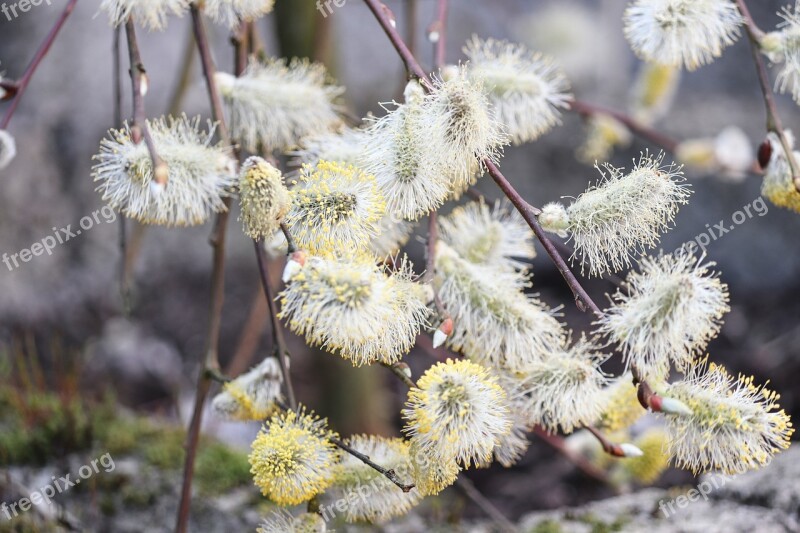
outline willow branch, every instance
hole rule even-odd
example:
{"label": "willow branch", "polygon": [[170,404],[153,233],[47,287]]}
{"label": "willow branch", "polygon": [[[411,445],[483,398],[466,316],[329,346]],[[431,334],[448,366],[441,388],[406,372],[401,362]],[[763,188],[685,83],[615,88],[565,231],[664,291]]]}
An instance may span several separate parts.
{"label": "willow branch", "polygon": [[737,5],[745,21],[745,26],[748,34],[752,56],[755,65],[766,113],[766,131],[775,133],[778,137],[790,167],[795,187],[800,193],[800,169],[794,155],[794,151],[785,134],[782,123],[776,107],[765,64],[760,52],[760,40],[764,33],[757,27],[744,0],[736,0]]}
{"label": "willow branch", "polygon": [[297,403],[291,379],[287,361],[289,355],[283,335],[283,331],[281,327],[268,273],[266,255],[263,244],[263,240],[254,240],[254,245],[257,258],[259,271],[261,282],[268,306],[272,329],[273,339],[273,344],[276,352],[291,408],[293,410],[297,410]]}
{"label": "willow branch", "polygon": [[509,533],[515,533],[519,531],[517,527],[507,518],[484,496],[477,489],[469,479],[465,477],[460,477],[456,480],[455,484],[462,492],[466,496],[495,521],[502,531]]}
{"label": "willow branch", "polygon": [[19,80],[10,85],[3,87],[14,93],[14,98],[0,121],[0,130],[8,129],[7,128],[13,115],[18,106],[21,99],[41,61],[45,58],[61,29],[64,25],[67,19],[74,9],[78,0],[70,0],[67,4],[59,18],[47,35]]}
{"label": "willow branch", "polygon": [[[429,213],[428,230],[428,236],[426,250],[426,268],[425,281],[431,284],[434,297],[434,303],[441,318],[446,320],[449,316],[433,283],[435,270],[436,248],[438,238],[437,223],[437,211],[432,209]],[[447,0],[437,0],[437,18],[428,30],[430,35],[437,35],[434,47],[434,67],[438,69],[442,68],[445,62],[446,36],[446,21],[448,9]]]}
{"label": "willow branch", "polygon": [[[124,315],[129,315],[131,310],[130,289],[128,281],[128,249],[126,219],[124,213],[120,212],[118,226],[118,244],[120,252],[119,275],[121,303]],[[113,64],[112,70],[113,84],[113,118],[115,127],[119,127],[123,120],[122,101],[121,36],[121,29],[117,26],[113,32],[112,44]]]}
{"label": "willow branch", "polygon": [[533,431],[537,436],[554,449],[585,474],[603,483],[609,484],[608,476],[606,472],[598,468],[579,453],[573,452],[565,443],[563,438],[549,433],[540,426],[534,426]]}
{"label": "willow branch", "polygon": [[611,442],[605,435],[592,425],[584,426],[600,443],[605,453],[615,457],[626,457],[625,453],[622,449],[620,445]]}
{"label": "willow branch", "polygon": [[444,66],[446,59],[446,53],[447,19],[449,7],[448,0],[437,0],[437,18],[428,30],[429,37],[435,35],[434,41],[434,66],[437,70]]}
{"label": "willow branch", "polygon": [[415,388],[416,385],[409,375],[405,371],[405,367],[399,365],[402,365],[398,363],[392,364],[381,362],[381,365],[387,368],[399,379],[407,386],[410,388]]}
{"label": "willow branch", "polygon": [[287,241],[287,249],[288,255],[296,251],[297,251],[297,246],[295,241],[291,234],[287,224],[285,222],[281,222],[280,227]]}
{"label": "willow branch", "polygon": [[660,147],[669,152],[674,153],[679,145],[679,141],[641,123],[624,113],[575,99],[569,101],[569,110],[575,112],[584,117],[590,117],[596,115],[608,115],[624,125],[635,134],[644,139]]}
{"label": "willow branch", "polygon": [[406,42],[412,55],[416,55],[416,47],[418,8],[418,0],[405,0],[406,37]]}
{"label": "willow branch", "polygon": [[167,182],[168,176],[167,166],[157,153],[154,141],[147,125],[144,101],[144,96],[149,85],[146,72],[141,57],[135,32],[135,25],[130,17],[125,24],[129,54],[133,101],[133,124],[131,128],[132,141],[137,144],[144,140],[150,155],[155,183],[163,185]]}
{"label": "willow branch", "polygon": [[[224,199],[225,209],[217,215],[210,241],[213,251],[213,261],[211,279],[211,295],[206,353],[197,388],[193,413],[186,441],[186,452],[181,493],[176,526],[176,533],[185,533],[188,527],[191,498],[191,487],[204,407],[212,382],[207,372],[219,370],[218,351],[224,299],[225,244],[230,198]],[[196,5],[192,3],[191,8],[194,34],[203,66],[203,70],[213,115],[218,124],[217,129],[224,144],[231,145],[224,119],[222,107],[215,81],[215,68],[201,15]],[[237,64],[237,74],[241,72],[243,65]],[[240,54],[235,50],[236,58]]]}
{"label": "willow branch", "polygon": [[383,475],[403,491],[406,493],[413,489],[416,486],[413,484],[403,484],[393,469],[387,469],[373,462],[368,456],[357,451],[340,440],[335,438],[331,438],[330,441],[339,448],[358,459]]}

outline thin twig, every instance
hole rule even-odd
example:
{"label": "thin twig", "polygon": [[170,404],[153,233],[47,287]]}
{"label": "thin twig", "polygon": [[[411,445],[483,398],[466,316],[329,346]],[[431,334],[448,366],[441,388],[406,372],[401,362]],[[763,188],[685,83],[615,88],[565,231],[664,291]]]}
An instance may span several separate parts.
{"label": "thin twig", "polygon": [[446,58],[446,45],[448,6],[448,0],[437,0],[437,18],[428,30],[429,36],[436,35],[434,43],[434,68],[438,70],[442,68],[445,64]]}
{"label": "thin twig", "polygon": [[548,433],[546,430],[539,426],[534,426],[532,430],[538,437],[552,447],[585,474],[603,483],[609,484],[609,479],[607,473],[597,467],[579,453],[570,450],[562,437]]}
{"label": "thin twig", "polygon": [[410,388],[416,388],[416,385],[412,379],[405,373],[404,368],[398,364],[392,364],[381,362],[381,365],[391,370],[394,375],[401,380],[404,384]]}
{"label": "thin twig", "polygon": [[[206,353],[197,388],[194,409],[186,441],[186,452],[180,501],[177,518],[176,533],[185,533],[188,527],[191,498],[191,488],[204,406],[211,387],[211,380],[208,375],[209,370],[219,370],[218,351],[224,299],[225,241],[230,199],[226,197],[224,210],[217,215],[210,241],[213,251],[213,261],[211,279],[211,291],[210,314]],[[200,12],[196,4],[191,4],[191,11],[195,38],[200,54],[213,115],[218,124],[217,129],[224,144],[231,145],[224,119],[221,103],[214,78],[215,69],[207,37]],[[237,74],[244,67],[237,64]]]}
{"label": "thin twig", "polygon": [[382,474],[404,492],[406,493],[413,489],[416,486],[413,484],[403,484],[393,469],[387,469],[371,461],[369,456],[361,453],[344,443],[340,440],[335,438],[331,438],[330,441],[344,451],[360,460],[364,463]]}
{"label": "thin twig", "polygon": [[637,121],[624,113],[575,99],[569,101],[569,110],[573,111],[584,117],[590,117],[596,115],[608,115],[624,125],[635,134],[647,140],[669,152],[674,153],[679,145],[678,141],[660,132]]}
{"label": "thin twig", "polygon": [[289,354],[285,342],[273,294],[267,269],[267,264],[266,254],[263,244],[263,240],[253,240],[254,244],[262,287],[267,301],[272,328],[273,340],[273,344],[278,360],[283,377],[284,384],[287,390],[287,395],[292,410],[297,410],[297,403],[290,375],[288,362]]}
{"label": "thin twig", "polygon": [[138,46],[133,20],[129,18],[125,24],[129,54],[133,102],[133,124],[131,128],[132,141],[137,144],[144,140],[151,158],[154,182],[163,186],[168,180],[168,168],[157,152],[154,141],[147,125],[144,103],[144,95],[149,84]]}
{"label": "thin twig", "polygon": [[225,369],[226,372],[231,375],[238,375],[245,371],[250,365],[254,355],[259,345],[260,340],[268,314],[267,304],[262,292],[254,292],[246,321],[240,332],[234,353]]}
{"label": "thin twig", "polygon": [[287,241],[287,250],[288,254],[294,253],[297,249],[296,243],[290,232],[288,226],[285,222],[281,222],[280,227]]}
{"label": "thin twig", "polygon": [[[450,318],[433,283],[435,270],[436,248],[438,239],[437,216],[437,211],[432,209],[429,213],[428,230],[428,236],[426,250],[426,267],[425,280],[432,288],[435,306],[440,316],[443,320]],[[437,0],[437,18],[429,28],[429,35],[436,34],[437,38],[434,44],[434,68],[439,69],[443,67],[445,62],[446,36],[446,23],[448,8],[447,0]]]}
{"label": "thin twig", "polygon": [[[124,316],[128,316],[131,310],[130,287],[128,282],[127,263],[128,248],[126,223],[127,219],[124,213],[120,212],[118,226],[118,244],[120,251],[119,275],[121,304]],[[113,32],[112,48],[113,56],[113,107],[114,111],[113,118],[115,127],[120,127],[123,121],[122,100],[121,43],[121,27],[116,27]]]}
{"label": "thin twig", "polygon": [[792,148],[784,132],[782,122],[778,113],[765,64],[761,56],[759,43],[763,33],[756,25],[744,0],[735,0],[744,19],[749,39],[752,57],[755,65],[760,87],[763,97],[766,114],[766,131],[774,133],[778,136],[791,170],[795,187],[800,193],[800,167],[797,162]]}
{"label": "thin twig", "polygon": [[584,426],[600,443],[605,453],[615,457],[625,457],[626,455],[621,446],[610,441],[605,435],[592,425]]}
{"label": "thin twig", "polygon": [[67,4],[62,13],[42,43],[24,72],[22,77],[8,88],[13,90],[14,94],[14,98],[0,121],[0,130],[7,129],[11,119],[20,102],[23,95],[40,63],[44,59],[64,24],[76,5],[77,0],[70,0]]}
{"label": "thin twig", "polygon": [[430,88],[433,86],[424,70],[421,67],[395,28],[390,10],[381,2],[377,0],[365,0],[367,5],[381,25],[400,56],[406,68],[409,79],[413,78],[417,78]]}
{"label": "thin twig", "polygon": [[494,520],[503,531],[509,533],[515,533],[519,531],[517,527],[507,518],[484,496],[477,489],[470,479],[462,476],[457,479],[455,484],[464,494]]}
{"label": "thin twig", "polygon": [[196,46],[194,41],[193,30],[189,28],[185,37],[184,49],[182,53],[180,71],[177,83],[173,89],[167,109],[169,115],[177,115],[183,107],[183,102],[187,92],[191,84],[194,67],[194,59],[196,51]]}
{"label": "thin twig", "polygon": [[406,31],[406,42],[412,55],[416,55],[417,26],[418,10],[418,0],[405,0],[405,7]]}

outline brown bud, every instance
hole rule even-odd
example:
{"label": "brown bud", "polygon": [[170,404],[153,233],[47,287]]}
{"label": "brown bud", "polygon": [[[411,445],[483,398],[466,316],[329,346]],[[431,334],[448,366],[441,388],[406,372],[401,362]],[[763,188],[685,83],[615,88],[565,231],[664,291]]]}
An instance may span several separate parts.
{"label": "brown bud", "polygon": [[761,144],[758,149],[758,156],[757,156],[759,164],[762,170],[766,168],[771,158],[772,153],[772,149],[770,141],[766,138]]}

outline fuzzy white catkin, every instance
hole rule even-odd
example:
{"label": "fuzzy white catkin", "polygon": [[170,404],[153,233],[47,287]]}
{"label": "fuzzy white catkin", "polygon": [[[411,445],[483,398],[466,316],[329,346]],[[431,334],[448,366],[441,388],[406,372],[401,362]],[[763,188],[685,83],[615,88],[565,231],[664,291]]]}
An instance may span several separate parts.
{"label": "fuzzy white catkin", "polygon": [[470,76],[466,67],[449,66],[442,71],[442,79],[434,78],[434,89],[428,98],[425,120],[425,129],[435,134],[428,136],[431,151],[439,157],[450,179],[452,191],[457,198],[476,181],[484,160],[498,161],[503,146],[509,142],[508,136],[491,107],[485,87],[474,74]]}
{"label": "fuzzy white catkin", "polygon": [[[339,490],[335,494],[348,502],[345,511],[345,520],[350,523],[359,522],[367,522],[371,524],[380,524],[407,513],[421,501],[422,496],[418,490],[404,491],[395,485],[380,473],[357,458],[349,454],[343,454],[341,462],[337,466],[334,487]],[[347,445],[362,454],[368,456],[370,460],[386,469],[394,471],[405,483],[412,474],[409,453],[410,443],[399,438],[388,438],[371,435],[355,435],[346,440]]]}
{"label": "fuzzy white catkin", "polygon": [[[800,193],[797,189],[794,180],[794,173],[778,135],[771,131],[767,137],[771,150],[770,158],[765,170],[761,193],[777,206],[786,208],[800,213]],[[794,136],[790,130],[785,130],[784,134],[789,145],[792,149],[795,163],[800,165],[800,151],[794,150]]]}
{"label": "fuzzy white catkin", "polygon": [[712,61],[721,55],[723,49],[734,43],[740,32],[739,29],[743,20],[734,2],[727,0],[633,0],[624,13],[624,33],[633,49],[642,59],[668,65],[679,66],[683,65],[689,70],[693,70]]}
{"label": "fuzzy white catkin", "polygon": [[568,80],[551,59],[538,53],[531,52],[521,45],[491,39],[483,40],[474,35],[463,50],[469,59],[467,72],[477,83],[482,83],[489,95],[489,100],[498,119],[514,144],[520,144],[534,140],[560,122],[560,108],[566,108],[570,97]]}
{"label": "fuzzy white catkin", "polygon": [[306,164],[314,166],[321,160],[331,161],[344,165],[360,166],[363,160],[364,144],[366,134],[364,130],[345,127],[336,131],[313,134],[301,140],[301,147],[289,153],[293,157],[290,166],[301,167]]}
{"label": "fuzzy white catkin", "polygon": [[764,52],[768,54],[773,61],[782,64],[775,82],[776,90],[782,93],[788,93],[792,95],[796,103],[800,104],[800,3],[796,2],[794,8],[786,7],[778,14],[784,19],[776,31],[765,35],[760,44]]}
{"label": "fuzzy white catkin", "polygon": [[321,255],[338,252],[345,253],[366,249],[372,239],[378,236],[380,229],[378,224],[385,214],[385,202],[374,177],[356,168],[322,160],[314,167],[306,166],[302,169],[299,182],[292,191],[293,202],[285,221],[298,246],[314,255]]}
{"label": "fuzzy white catkin", "polygon": [[511,420],[506,394],[487,368],[463,359],[456,361],[450,359],[430,367],[418,381],[417,386],[409,390],[407,403],[403,413],[406,423],[404,430],[414,444],[440,460],[450,460],[454,458],[467,469],[473,462],[479,464],[489,460],[494,449],[499,443],[499,438],[508,434],[511,429]]}
{"label": "fuzzy white catkin", "polygon": [[283,184],[283,178],[279,170],[262,158],[255,156],[247,159],[242,165],[239,180],[239,191],[241,211],[240,218],[243,223],[244,232],[253,239],[260,239],[271,238],[279,228],[281,222],[290,208],[291,200],[289,192]]}
{"label": "fuzzy white catkin", "polygon": [[752,377],[741,376],[734,378],[722,367],[708,362],[707,358],[694,364],[683,380],[672,384],[665,388],[662,395],[679,400],[691,409],[692,415],[667,415],[668,450],[677,466],[690,469],[695,473],[713,470],[720,470],[726,473],[739,473],[768,464],[773,455],[789,447],[794,430],[788,415],[776,404],[780,396],[762,386],[754,385]]}
{"label": "fuzzy white catkin", "polygon": [[506,373],[506,382],[511,381],[509,387],[511,401],[522,407],[521,412],[525,414],[529,425],[539,425],[554,433],[559,428],[567,434],[577,427],[592,423],[599,418],[605,408],[603,388],[607,383],[607,378],[599,366],[608,358],[603,354],[588,340],[582,338],[571,346],[565,345],[551,352],[549,356],[538,361],[530,361],[523,370],[513,373]]}
{"label": "fuzzy white catkin", "polygon": [[6,130],[0,130],[0,171],[9,165],[16,155],[17,152],[15,138]]}
{"label": "fuzzy white catkin", "polygon": [[640,272],[632,272],[626,279],[626,290],[616,292],[612,299],[613,304],[599,321],[599,330],[620,347],[628,365],[635,365],[643,379],[654,382],[665,380],[668,375],[671,361],[681,371],[685,371],[695,358],[720,331],[723,316],[729,309],[728,289],[710,269],[713,263],[704,263],[688,253],[678,252],[656,258],[643,258],[640,263]]}
{"label": "fuzzy white catkin", "polygon": [[395,108],[382,118],[373,121],[366,131],[361,159],[363,169],[376,177],[377,182],[387,201],[387,213],[396,213],[407,220],[414,220],[441,206],[451,192],[451,184],[436,142],[445,136],[440,126],[430,124],[428,107],[424,91],[417,81],[410,81],[404,90],[405,104],[395,104]]}
{"label": "fuzzy white catkin", "polygon": [[663,154],[654,157],[644,152],[628,174],[608,164],[597,168],[603,177],[595,186],[591,186],[568,207],[564,208],[559,204],[547,205],[538,219],[545,230],[557,233],[567,232],[574,243],[573,259],[580,258],[582,274],[588,269],[589,276],[600,276],[607,272],[615,272],[630,266],[630,259],[653,247],[658,243],[661,233],[669,228],[680,204],[686,204],[691,191],[683,184],[684,178],[681,168],[674,165],[662,166]]}
{"label": "fuzzy white catkin", "polygon": [[549,352],[561,346],[564,342],[565,332],[551,310],[535,297],[520,291],[529,284],[520,274],[472,263],[464,259],[440,240],[436,249],[436,265],[434,285],[441,300],[454,322],[454,329],[447,339],[448,346],[474,360],[488,366],[515,370],[524,369],[529,363],[546,357]]}
{"label": "fuzzy white catkin", "polygon": [[441,240],[461,256],[472,263],[485,265],[505,271],[527,270],[536,254],[533,244],[533,234],[519,213],[507,202],[497,202],[491,207],[482,200],[455,208],[449,215],[438,219]]}
{"label": "fuzzy white catkin", "polygon": [[404,261],[397,261],[397,270],[390,275],[377,265],[374,257],[364,257],[346,259],[310,257],[280,295],[282,317],[294,333],[304,336],[309,344],[322,347],[349,360],[356,366],[378,362],[395,363],[413,347],[416,337],[426,322],[428,311],[423,287],[412,281],[411,266]]}
{"label": "fuzzy white catkin", "polygon": [[288,61],[274,58],[263,63],[253,58],[240,78],[221,72],[216,73],[216,80],[230,120],[232,138],[248,151],[257,152],[260,146],[267,151],[284,151],[297,147],[303,137],[338,128],[342,122],[339,116],[340,106],[335,102],[345,89],[328,83],[328,75],[323,65],[303,60],[295,59]]}
{"label": "fuzzy white catkin", "polygon": [[213,410],[222,417],[233,420],[264,420],[278,409],[278,402],[282,400],[281,389],[283,380],[278,361],[273,357],[268,357],[258,365],[224,385],[222,391],[214,397],[212,404]]}
{"label": "fuzzy white catkin", "polygon": [[199,118],[192,120],[183,115],[178,118],[169,117],[147,122],[158,154],[167,165],[168,179],[165,188],[155,187],[151,158],[145,143],[134,144],[128,124],[122,130],[111,130],[108,138],[101,141],[99,154],[94,156],[93,177],[98,184],[96,189],[107,203],[127,216],[146,224],[155,224],[171,226],[184,226],[201,224],[213,213],[227,210],[223,199],[236,183],[235,166],[230,147],[221,144],[213,145],[214,125],[209,122],[208,131],[200,130]]}
{"label": "fuzzy white catkin", "polygon": [[189,8],[191,0],[103,0],[100,5],[100,10],[107,13],[113,26],[118,26],[126,22],[130,17],[136,23],[150,30],[161,30],[165,29],[169,15],[182,16]]}
{"label": "fuzzy white catkin", "polygon": [[222,24],[232,29],[236,28],[240,22],[251,22],[271,12],[274,6],[274,0],[205,0],[204,7],[204,13],[217,23]]}

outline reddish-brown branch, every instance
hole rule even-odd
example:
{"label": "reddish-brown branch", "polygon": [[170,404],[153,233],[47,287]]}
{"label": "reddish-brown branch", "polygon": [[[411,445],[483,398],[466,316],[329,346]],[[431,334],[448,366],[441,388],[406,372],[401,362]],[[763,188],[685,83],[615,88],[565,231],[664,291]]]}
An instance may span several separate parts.
{"label": "reddish-brown branch", "polygon": [[445,65],[446,57],[447,18],[449,9],[448,0],[437,0],[437,18],[429,28],[428,32],[429,38],[432,34],[437,36],[434,42],[434,68],[439,69]]}
{"label": "reddish-brown branch", "polygon": [[778,113],[765,64],[760,52],[760,46],[759,42],[764,33],[756,25],[744,0],[736,0],[737,5],[745,21],[745,26],[748,34],[752,56],[755,65],[766,113],[766,131],[774,133],[778,136],[791,170],[795,187],[800,193],[800,168],[795,158],[793,149],[785,135],[781,119]]}
{"label": "reddish-brown branch", "polygon": [[[181,493],[176,526],[176,533],[185,533],[188,527],[191,498],[191,487],[204,407],[212,382],[209,376],[209,371],[219,371],[218,352],[224,297],[225,240],[230,199],[225,198],[225,210],[217,215],[210,241],[213,251],[210,314],[206,352],[202,369],[197,388],[194,409],[186,441],[186,452]],[[196,5],[192,3],[191,10],[194,33],[201,59],[213,115],[218,124],[217,129],[222,140],[227,145],[231,145],[224,119],[222,107],[215,81],[215,69],[207,37],[200,12]],[[245,67],[236,61],[237,75]],[[237,49],[235,53],[235,58],[241,57]]]}
{"label": "reddish-brown branch", "polygon": [[542,440],[552,447],[580,470],[588,476],[604,483],[609,483],[608,474],[597,467],[579,453],[574,452],[568,448],[562,437],[548,433],[546,430],[539,426],[534,426],[532,431]]}
{"label": "reddish-brown branch", "polygon": [[405,7],[406,31],[406,42],[412,55],[416,55],[417,26],[418,10],[418,0],[405,0]]}
{"label": "reddish-brown branch", "polygon": [[624,125],[635,134],[647,140],[669,152],[675,152],[679,143],[680,142],[652,128],[642,124],[624,113],[585,102],[573,98],[569,103],[569,110],[575,112],[584,117],[590,117],[594,115],[608,115]]}
{"label": "reddish-brown branch", "polygon": [[357,451],[340,440],[336,438],[331,438],[330,441],[339,448],[358,459],[383,475],[393,483],[405,493],[410,491],[416,486],[413,484],[403,484],[393,469],[387,469],[373,462],[368,456]]}
{"label": "reddish-brown branch", "polygon": [[163,185],[167,182],[168,174],[167,166],[158,154],[154,141],[147,125],[144,101],[144,90],[149,84],[144,66],[140,54],[133,21],[129,17],[125,25],[129,55],[133,102],[133,124],[131,128],[132,141],[137,144],[143,139],[150,155],[155,183]]}
{"label": "reddish-brown branch", "polygon": [[[434,209],[429,212],[427,248],[426,246],[426,275],[425,280],[429,283],[433,290],[434,302],[437,311],[442,319],[446,320],[449,316],[434,285],[434,280],[436,252],[436,248],[438,239],[437,213]],[[436,31],[438,38],[434,46],[434,65],[436,69],[441,68],[445,62],[446,24],[447,20],[448,4],[447,0],[438,0],[437,18],[431,26],[429,30],[429,35]]]}
{"label": "reddish-brown branch", "polygon": [[423,82],[429,88],[433,87],[427,75],[415,58],[397,31],[393,22],[393,17],[390,10],[381,2],[377,0],[365,0],[367,5],[381,25],[390,40],[401,58],[406,68],[409,78],[417,78]]}
{"label": "reddish-brown branch", "polygon": [[462,476],[457,478],[455,484],[462,492],[469,499],[494,520],[497,526],[505,533],[516,533],[520,530],[482,494],[477,490],[472,481]]}
{"label": "reddish-brown branch", "polygon": [[283,335],[282,327],[278,318],[278,313],[267,269],[267,263],[266,254],[263,244],[263,240],[254,240],[254,244],[262,287],[267,301],[272,328],[273,344],[278,359],[291,409],[297,410],[297,403],[287,362],[288,356],[288,352]]}
{"label": "reddish-brown branch", "polygon": [[24,72],[22,77],[17,81],[3,86],[8,90],[14,94],[14,98],[0,121],[0,130],[7,129],[11,119],[16,109],[36,70],[49,51],[58,34],[76,5],[77,0],[70,0],[67,4],[62,13],[42,43]]}
{"label": "reddish-brown branch", "polygon": [[605,453],[606,453],[615,457],[625,457],[626,455],[621,446],[610,441],[597,429],[594,426],[588,425],[585,428],[599,441]]}

